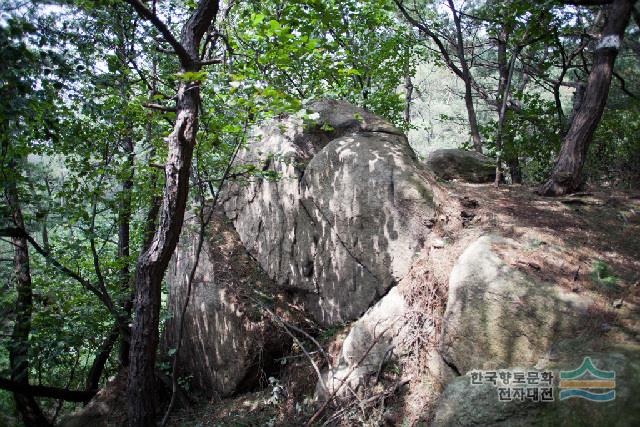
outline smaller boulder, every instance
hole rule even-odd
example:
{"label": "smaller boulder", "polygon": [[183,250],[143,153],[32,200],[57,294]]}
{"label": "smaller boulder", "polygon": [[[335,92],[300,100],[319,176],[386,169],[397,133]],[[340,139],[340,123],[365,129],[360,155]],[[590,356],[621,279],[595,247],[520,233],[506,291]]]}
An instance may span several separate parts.
{"label": "smaller boulder", "polygon": [[323,374],[323,381],[318,383],[316,389],[316,399],[320,401],[326,401],[335,391],[338,396],[344,395],[349,389],[356,390],[365,384],[368,377],[376,374],[382,364],[392,356],[395,349],[395,340],[400,334],[408,308],[404,298],[396,286],[389,293],[355,322],[343,343],[338,365]]}
{"label": "smaller boulder", "polygon": [[518,270],[503,259],[504,254],[522,254],[526,251],[519,242],[497,235],[484,235],[470,245],[457,260],[450,275],[447,308],[444,320],[442,350],[443,357],[463,374],[473,369],[498,369],[513,366],[535,366],[557,350],[561,343],[569,341],[580,335],[589,314],[588,308],[594,303],[590,298],[567,291],[553,284],[545,283]]}
{"label": "smaller boulder", "polygon": [[[254,260],[249,257],[230,223],[219,213],[215,213],[207,227],[198,265],[194,274],[190,298],[186,311],[179,362],[180,373],[192,376],[191,384],[194,389],[208,397],[229,396],[239,391],[250,390],[267,374],[278,366],[274,360],[289,351],[292,340],[273,321],[258,304],[269,306],[286,317],[289,312],[286,307],[279,305],[275,286]],[[197,232],[198,225],[195,218],[186,221],[185,227],[166,276],[169,291],[168,306],[171,318],[166,321],[162,345],[166,355],[177,347],[181,316],[196,253],[198,237]]]}
{"label": "smaller boulder", "polygon": [[440,149],[432,152],[427,156],[426,163],[427,167],[438,177],[445,180],[451,180],[455,179],[471,183],[482,183],[493,182],[495,179],[495,162],[491,159],[477,152],[458,149]]}
{"label": "smaller boulder", "polygon": [[126,421],[127,403],[126,398],[127,376],[125,371],[121,371],[107,382],[90,401],[85,406],[70,414],[65,416],[58,425],[60,427],[78,427],[93,426],[97,427],[118,426],[125,425]]}

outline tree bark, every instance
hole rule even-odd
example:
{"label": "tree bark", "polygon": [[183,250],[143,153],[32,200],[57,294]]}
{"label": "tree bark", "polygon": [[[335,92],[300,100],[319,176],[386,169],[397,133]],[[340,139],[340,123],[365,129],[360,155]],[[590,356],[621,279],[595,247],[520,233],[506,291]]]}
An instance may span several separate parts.
{"label": "tree bark", "polygon": [[150,247],[139,256],[136,268],[136,292],[134,302],[134,319],[132,329],[128,386],[129,406],[129,421],[131,426],[155,426],[155,364],[158,341],[158,333],[161,283],[170,258],[175,248],[182,228],[189,186],[188,181],[198,122],[199,88],[198,84],[181,83],[178,94],[178,114],[174,130],[169,137],[169,149],[165,172],[165,183],[159,224]]}
{"label": "tree bark", "polygon": [[[156,426],[156,401],[155,363],[159,336],[159,319],[161,284],[170,259],[176,246],[182,228],[188,193],[191,162],[196,140],[200,94],[198,81],[182,81],[179,86],[176,105],[176,119],[174,129],[167,139],[168,153],[165,168],[165,182],[158,226],[150,246],[142,252],[137,261],[135,283],[134,316],[132,329],[127,392],[129,424],[133,427]],[[180,46],[174,46],[178,54],[183,72],[196,72],[200,69],[198,52],[203,35],[213,21],[218,11],[218,1],[201,0],[182,30]],[[138,0],[128,1],[143,18],[150,20],[161,32],[167,28],[157,17]],[[164,38],[175,41],[172,35],[163,33]]]}
{"label": "tree bark", "polygon": [[99,388],[99,383],[106,364],[113,347],[119,336],[121,336],[121,330],[117,322],[110,333],[103,342],[94,358],[85,383],[85,388],[87,391],[96,390]]}
{"label": "tree bark", "polygon": [[[23,386],[29,386],[29,337],[31,330],[31,322],[33,307],[33,298],[29,256],[27,239],[19,234],[10,238],[14,249],[13,263],[14,269],[13,279],[17,295],[15,314],[15,320],[9,348],[9,361],[11,372],[11,381]],[[18,391],[14,391],[14,397],[17,409],[23,421],[26,426],[47,426],[51,425],[42,412],[38,404],[32,396]],[[25,228],[16,181],[13,177],[5,178],[5,196],[14,225],[21,229]],[[10,169],[16,170],[17,162],[12,158],[8,165]],[[4,146],[2,152],[6,155],[8,147]]]}
{"label": "tree bark", "polygon": [[[127,135],[124,139],[124,147],[127,158],[126,162],[127,176],[122,184],[122,197],[119,209],[118,230],[118,251],[117,256],[122,264],[120,268],[119,275],[120,286],[125,294],[125,299],[121,303],[126,319],[130,319],[132,307],[131,294],[131,274],[129,266],[130,250],[130,225],[132,210],[132,205],[131,192],[133,187],[134,171],[134,145],[131,135]],[[121,366],[128,366],[130,346],[130,335],[120,334],[119,359]]]}
{"label": "tree bark", "polygon": [[581,175],[588,148],[604,111],[612,78],[614,64],[633,8],[634,0],[614,0],[610,6],[606,24],[595,51],[593,65],[586,86],[582,102],[572,119],[569,130],[564,138],[558,159],[548,181],[539,188],[540,193],[547,196],[558,196],[577,191],[582,185]]}
{"label": "tree bark", "polygon": [[411,122],[411,107],[413,95],[414,86],[411,77],[407,70],[405,77],[405,98],[404,119],[405,125],[408,131]]}

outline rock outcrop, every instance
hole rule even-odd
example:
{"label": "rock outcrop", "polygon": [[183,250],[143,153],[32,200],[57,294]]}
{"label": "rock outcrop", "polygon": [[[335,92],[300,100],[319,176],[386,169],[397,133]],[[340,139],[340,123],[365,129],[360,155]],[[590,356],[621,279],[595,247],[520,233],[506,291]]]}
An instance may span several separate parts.
{"label": "rock outcrop", "polygon": [[85,426],[100,427],[119,426],[126,425],[126,395],[127,377],[126,372],[122,371],[110,379],[86,405],[80,409],[62,418],[57,426],[62,427],[87,427]]}
{"label": "rock outcrop", "polygon": [[[640,390],[640,348],[636,345],[616,345],[603,339],[591,320],[595,302],[589,297],[540,280],[534,275],[521,271],[512,264],[520,258],[526,256],[527,248],[514,240],[490,233],[479,238],[465,249],[450,272],[449,295],[442,333],[441,353],[445,361],[460,374],[446,386],[430,419],[430,426],[486,425],[508,426],[565,425],[637,425],[640,419],[640,407],[635,397]],[[552,385],[554,396],[550,402],[537,402],[527,398],[504,401],[499,400],[499,387],[506,386],[489,384],[474,385],[471,381],[471,370],[503,372],[506,378],[514,371],[550,371],[554,377]],[[573,371],[579,367],[588,355],[597,368],[606,371],[615,371],[615,400],[603,403],[576,398],[560,400],[560,371]],[[604,390],[591,390],[600,393]]]}
{"label": "rock outcrop", "polygon": [[303,302],[306,310],[321,324],[330,325],[356,319],[405,275],[430,232],[435,214],[435,206],[429,185],[417,171],[421,169],[403,133],[380,118],[345,102],[335,101],[319,101],[309,106],[314,122],[310,123],[296,117],[289,117],[265,125],[256,130],[247,148],[239,153],[238,163],[251,163],[259,170],[278,175],[276,180],[253,178],[247,183],[231,185],[225,196],[225,210],[250,253],[281,288],[292,292]]}
{"label": "rock outcrop", "polygon": [[[228,396],[239,390],[252,389],[264,369],[268,370],[273,360],[289,350],[291,341],[259,305],[272,305],[277,297],[273,283],[254,260],[248,256],[236,233],[223,215],[215,214],[208,227],[192,285],[191,298],[185,314],[182,346],[179,357],[180,374],[191,375],[192,386],[210,397]],[[179,244],[170,264],[166,277],[169,291],[168,306],[171,318],[166,321],[164,343],[166,353],[171,354],[176,345],[179,327],[179,319],[187,292],[188,278],[193,267],[197,242],[197,225],[193,219],[187,221]]]}
{"label": "rock outcrop", "polygon": [[523,253],[523,247],[514,240],[495,235],[484,235],[468,247],[458,259],[451,272],[449,282],[449,293],[442,334],[442,356],[462,374],[472,369],[497,369],[519,366],[533,367],[553,356],[562,342],[574,339],[583,327],[592,301],[587,297],[561,289],[553,284],[544,283],[520,271],[506,262],[500,255]]}
{"label": "rock outcrop", "polygon": [[451,180],[456,179],[464,182],[475,183],[480,183],[493,182],[495,179],[495,162],[491,159],[475,151],[467,151],[459,149],[440,149],[432,152],[427,156],[426,163],[427,167],[438,177],[445,180]]}

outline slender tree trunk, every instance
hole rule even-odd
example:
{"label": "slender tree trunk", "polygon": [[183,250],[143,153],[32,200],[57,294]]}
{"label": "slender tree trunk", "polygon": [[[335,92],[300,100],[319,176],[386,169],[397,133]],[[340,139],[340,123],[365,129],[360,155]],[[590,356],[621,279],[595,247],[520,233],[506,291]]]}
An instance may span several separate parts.
{"label": "slender tree trunk", "polygon": [[411,122],[411,106],[414,88],[411,77],[407,69],[405,77],[405,98],[404,119],[404,123],[408,130]]}
{"label": "slender tree trunk", "polygon": [[[156,401],[155,363],[159,337],[159,314],[161,302],[161,285],[168,264],[177,244],[182,229],[188,194],[191,163],[196,140],[200,99],[199,81],[181,81],[176,99],[176,117],[173,131],[167,139],[168,151],[165,167],[165,179],[161,209],[159,213],[159,222],[150,245],[139,256],[136,266],[134,312],[131,340],[127,394],[129,423],[133,427],[156,426]],[[180,59],[182,72],[196,72],[200,70],[199,55],[200,44],[205,33],[217,15],[219,8],[218,1],[200,0],[195,10],[183,27],[180,42],[175,39],[164,23],[138,0],[129,0],[132,5],[140,15],[151,21],[172,45]]]}
{"label": "slender tree trunk", "polygon": [[476,114],[473,98],[473,94],[470,80],[464,80],[465,88],[465,102],[473,145],[475,151],[482,154],[482,148],[483,146]]}
{"label": "slender tree trunk", "polygon": [[95,356],[85,382],[85,389],[88,391],[94,391],[98,389],[101,377],[113,347],[117,340],[121,335],[121,329],[117,321],[110,333],[103,342]]}
{"label": "slender tree trunk", "polygon": [[578,190],[582,184],[581,175],[588,148],[602,116],[607,100],[612,77],[614,64],[624,35],[625,29],[629,21],[634,2],[630,0],[614,0],[609,7],[609,12],[602,36],[597,45],[594,56],[594,62],[587,83],[582,103],[572,119],[569,130],[564,138],[559,156],[549,179],[539,190],[541,194],[549,196],[560,196]]}
{"label": "slender tree trunk", "polygon": [[[127,158],[126,162],[127,176],[122,184],[122,197],[119,209],[118,246],[118,251],[117,256],[122,264],[120,268],[119,275],[120,286],[126,295],[122,305],[127,320],[131,318],[132,303],[131,298],[131,273],[129,268],[130,252],[130,225],[132,210],[131,192],[133,187],[134,171],[134,145],[131,135],[127,135],[124,139],[124,147]],[[119,361],[122,366],[128,366],[128,362],[130,346],[130,335],[120,334]]]}
{"label": "slender tree trunk", "polygon": [[503,27],[498,38],[498,66],[499,78],[497,102],[498,108],[498,119],[495,144],[496,146],[496,171],[494,184],[498,186],[503,178],[502,164],[503,156],[502,152],[503,150],[503,128],[506,116],[506,108],[509,94],[510,78],[512,74],[513,65],[516,57],[515,53],[513,54],[509,65],[507,65],[507,44],[508,32]]}
{"label": "slender tree trunk", "polygon": [[516,155],[511,158],[507,160],[507,165],[509,169],[509,173],[511,177],[511,182],[514,184],[522,184],[522,172],[518,156]]}
{"label": "slender tree trunk", "polygon": [[[9,351],[9,361],[11,372],[11,380],[24,385],[29,385],[29,337],[31,330],[31,320],[33,308],[33,302],[32,287],[27,239],[23,237],[12,237],[11,241],[14,249],[14,280],[17,296],[15,321]],[[25,425],[29,427],[50,426],[49,422],[45,417],[33,396],[23,394],[15,391],[14,396],[17,409]],[[21,229],[25,228],[15,179],[7,179],[5,185],[5,195],[15,226]],[[16,163],[12,161],[14,168]]]}
{"label": "slender tree trunk", "polygon": [[[126,157],[125,164],[126,175],[122,182],[120,204],[118,214],[118,236],[117,257],[121,263],[119,274],[119,280],[120,286],[126,296],[121,304],[126,320],[131,319],[132,301],[131,283],[132,279],[129,265],[130,259],[130,227],[132,212],[132,191],[134,182],[135,166],[135,148],[132,133],[132,124],[130,119],[125,117],[124,135],[121,142]],[[119,358],[120,366],[128,366],[130,346],[130,334],[120,333]],[[118,45],[116,50],[122,64],[127,64],[126,40],[123,28],[118,28]],[[123,100],[128,99],[127,89],[129,82],[124,72],[120,84],[120,95]]]}
{"label": "slender tree trunk", "polygon": [[464,97],[473,145],[475,151],[482,153],[482,141],[479,129],[473,98],[472,80],[467,60],[465,55],[464,42],[461,25],[460,17],[454,6],[453,0],[448,0],[449,6],[452,12],[456,31],[456,54],[460,64],[461,76],[464,83],[465,91]]}
{"label": "slender tree trunk", "polygon": [[199,87],[198,83],[181,83],[178,93],[176,125],[173,132],[169,137],[169,147],[168,158],[165,169],[165,184],[159,224],[150,247],[140,255],[136,268],[136,291],[134,303],[134,320],[132,332],[128,387],[129,405],[129,421],[132,426],[155,426],[155,365],[158,335],[161,284],[170,259],[175,248],[182,228],[189,186],[189,176],[198,123]]}

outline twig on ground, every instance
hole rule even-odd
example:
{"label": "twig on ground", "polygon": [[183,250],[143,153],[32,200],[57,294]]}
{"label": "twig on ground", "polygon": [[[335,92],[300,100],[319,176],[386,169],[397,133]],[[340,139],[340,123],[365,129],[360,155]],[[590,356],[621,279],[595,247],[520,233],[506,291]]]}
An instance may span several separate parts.
{"label": "twig on ground", "polygon": [[[309,427],[320,417],[326,408],[333,399],[342,388],[345,384],[347,380],[355,370],[366,358],[370,352],[378,342],[380,339],[393,324],[395,322],[391,322],[377,337],[375,335],[372,342],[364,353],[357,362],[351,368],[343,378],[337,388],[334,388],[331,394],[323,404],[313,415],[307,422],[305,426]],[[324,388],[328,391],[328,388]]]}
{"label": "twig on ground", "polygon": [[263,310],[270,315],[273,320],[277,323],[281,325],[285,332],[293,339],[303,352],[306,357],[308,358],[314,369],[322,386],[326,389],[326,385],[323,378],[320,370],[315,361],[299,339],[289,329],[292,325],[288,324],[282,317],[276,314],[263,304],[259,301],[255,299],[250,297],[254,302],[257,305]]}

